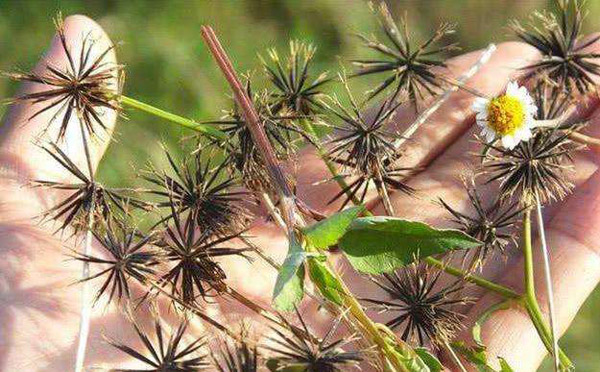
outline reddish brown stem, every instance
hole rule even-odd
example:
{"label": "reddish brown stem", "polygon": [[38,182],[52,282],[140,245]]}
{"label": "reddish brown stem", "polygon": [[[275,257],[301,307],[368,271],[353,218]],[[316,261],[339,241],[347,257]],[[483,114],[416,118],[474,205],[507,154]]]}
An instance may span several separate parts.
{"label": "reddish brown stem", "polygon": [[279,193],[283,217],[290,231],[295,223],[295,215],[296,217],[294,202],[295,197],[292,190],[285,177],[283,169],[276,156],[264,130],[261,120],[253,104],[251,99],[247,94],[236,73],[231,62],[218,39],[213,29],[209,26],[201,26],[202,35],[216,62],[220,68],[233,91],[234,97],[237,103],[240,107],[255,144],[260,152],[268,170],[272,181]]}

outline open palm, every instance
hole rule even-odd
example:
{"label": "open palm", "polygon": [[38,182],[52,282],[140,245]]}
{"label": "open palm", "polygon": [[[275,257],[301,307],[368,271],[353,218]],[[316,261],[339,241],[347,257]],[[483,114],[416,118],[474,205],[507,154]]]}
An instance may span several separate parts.
{"label": "open palm", "polygon": [[[81,276],[81,263],[65,260],[65,248],[59,236],[52,234],[53,227],[36,223],[33,217],[47,209],[57,195],[47,191],[22,187],[30,179],[64,179],[68,176],[33,142],[43,129],[51,114],[44,114],[26,122],[35,109],[28,105],[15,105],[9,111],[2,126],[0,160],[3,172],[0,182],[0,266],[0,368],[6,371],[29,370],[62,371],[71,369],[74,363],[80,312],[80,287],[71,285]],[[405,166],[418,166],[423,169],[407,182],[420,193],[415,197],[393,193],[392,202],[397,214],[405,218],[424,221],[439,226],[448,225],[447,215],[433,200],[440,197],[458,209],[468,211],[468,206],[459,175],[472,168],[477,145],[473,140],[474,120],[470,107],[474,97],[464,92],[456,92],[416,134],[406,147]],[[546,211],[547,231],[551,249],[558,323],[561,330],[566,329],[581,305],[600,279],[600,175],[597,171],[600,158],[595,151],[579,153],[575,159],[577,172],[572,174],[576,189],[566,200],[552,206]],[[526,313],[517,308],[496,313],[486,323],[483,330],[484,340],[491,354],[504,357],[519,372],[535,371],[546,352]],[[516,70],[539,58],[528,45],[512,42],[500,45],[491,59],[468,84],[489,96],[501,92]],[[116,311],[96,309],[93,316],[87,365],[120,365],[127,362],[102,340],[102,332],[121,340],[134,339],[125,316]],[[313,184],[329,177],[327,170],[313,151],[306,149],[298,162],[298,195],[307,204],[322,212],[332,212],[334,207],[326,203],[338,190],[336,184]],[[243,259],[229,259],[224,265],[230,284],[257,301],[268,305],[276,272],[257,260],[251,265]],[[513,251],[507,260],[492,260],[486,266],[482,275],[518,290],[522,287],[521,254]],[[258,217],[250,233],[255,243],[282,260],[287,248],[286,238],[274,224]],[[110,41],[97,24],[83,16],[72,16],[65,20],[66,35],[76,53],[83,35],[92,32],[101,44],[109,45]],[[213,315],[225,322],[233,322],[251,314],[231,301],[214,307]],[[475,290],[478,300],[467,308],[467,323],[473,322],[482,311],[499,299],[492,294]],[[476,61],[481,52],[472,52],[448,61],[451,71],[458,76]],[[65,147],[71,158],[84,165],[84,156],[77,132],[67,133]],[[589,134],[600,136],[599,112],[596,107],[597,101],[591,99],[581,111],[591,119]],[[38,68],[49,62],[59,66],[67,64],[64,54],[55,39]],[[374,287],[366,280],[356,277],[347,268],[348,282],[359,297],[372,293]],[[413,114],[408,111],[397,114],[397,130],[410,124]],[[330,321],[326,314],[316,313],[312,318],[315,328]],[[95,143],[93,159],[99,159],[106,146]],[[115,113],[106,113],[104,117],[106,125],[115,125]],[[21,88],[28,93],[38,88],[32,85]],[[314,311],[316,306],[307,302],[305,311]],[[539,291],[540,303],[545,303],[543,291]],[[201,322],[193,322],[192,327],[203,328]]]}

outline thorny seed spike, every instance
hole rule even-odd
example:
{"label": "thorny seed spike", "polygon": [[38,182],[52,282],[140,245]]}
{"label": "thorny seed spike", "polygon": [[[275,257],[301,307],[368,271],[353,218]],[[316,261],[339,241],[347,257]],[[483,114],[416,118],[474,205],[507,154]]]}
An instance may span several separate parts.
{"label": "thorny seed spike", "polygon": [[3,74],[16,81],[33,83],[41,87],[39,91],[24,94],[14,98],[12,102],[29,102],[33,104],[43,104],[27,119],[29,121],[48,111],[56,109],[44,131],[48,129],[55,121],[60,121],[56,142],[60,142],[64,137],[72,118],[79,119],[90,136],[97,135],[98,129],[107,130],[106,125],[103,121],[104,110],[111,110],[118,111],[120,107],[116,98],[119,94],[120,83],[115,80],[122,77],[122,66],[105,62],[106,57],[114,49],[113,44],[100,52],[96,57],[92,56],[96,43],[90,34],[84,36],[81,45],[81,52],[77,55],[73,54],[66,38],[63,21],[60,17],[55,20],[56,29],[62,49],[68,60],[68,65],[65,69],[48,64],[43,72],[15,73]]}
{"label": "thorny seed spike", "polygon": [[481,268],[487,258],[494,253],[499,253],[504,254],[506,249],[509,245],[517,246],[514,228],[520,219],[520,215],[523,209],[518,207],[518,202],[510,203],[504,203],[500,198],[490,205],[484,205],[477,188],[474,178],[463,178],[464,185],[469,199],[470,208],[473,212],[468,214],[459,211],[453,208],[441,198],[440,202],[445,209],[449,212],[452,217],[452,221],[464,232],[483,243],[483,245],[477,248],[469,269]]}
{"label": "thorny seed spike", "polygon": [[104,295],[108,294],[108,304],[114,300],[119,303],[125,300],[131,300],[131,282],[135,281],[143,285],[149,280],[153,279],[156,273],[156,267],[160,262],[160,255],[156,249],[148,249],[147,245],[151,243],[153,236],[143,234],[137,230],[118,223],[116,229],[112,223],[108,223],[103,231],[94,231],[94,236],[103,249],[104,255],[91,255],[73,252],[72,257],[76,259],[99,267],[98,272],[80,281],[93,280],[99,278],[104,278],[104,282],[98,291],[94,300],[94,304]]}
{"label": "thorny seed spike", "polygon": [[326,109],[331,117],[340,120],[342,125],[332,125],[340,134],[328,142],[329,149],[328,156],[336,163],[340,164],[342,168],[339,176],[351,179],[347,188],[342,190],[331,199],[330,203],[335,201],[342,197],[346,198],[343,204],[342,209],[353,197],[363,202],[369,187],[373,185],[378,186],[378,189],[389,188],[411,194],[414,190],[399,180],[413,169],[395,166],[397,158],[393,143],[395,135],[386,131],[386,126],[391,120],[399,104],[394,104],[388,100],[384,101],[377,109],[374,116],[366,117],[352,97],[350,98],[351,106],[348,110],[337,98],[331,97],[331,103],[325,103]]}
{"label": "thorny seed spike", "polygon": [[362,76],[375,74],[380,75],[386,74],[384,80],[374,88],[368,92],[368,98],[372,99],[392,87],[391,99],[407,97],[417,108],[419,102],[428,96],[434,96],[442,92],[447,80],[438,70],[447,66],[439,57],[453,50],[458,49],[456,44],[450,44],[435,46],[442,39],[448,35],[454,33],[454,25],[442,23],[430,38],[418,46],[414,46],[409,34],[406,19],[402,19],[400,29],[395,23],[385,3],[381,1],[377,10],[379,14],[379,21],[389,43],[382,42],[377,39],[359,35],[365,46],[380,54],[380,58],[356,60],[352,62],[358,67],[353,76]]}
{"label": "thorny seed spike", "polygon": [[248,336],[246,328],[240,332],[239,341],[233,342],[229,341],[221,341],[217,351],[212,353],[212,358],[216,367],[219,372],[258,372],[259,368],[259,364],[258,362],[259,356],[256,344],[252,346],[248,341]]}
{"label": "thorny seed spike", "polygon": [[399,270],[391,274],[384,274],[382,278],[373,278],[374,283],[382,289],[390,296],[390,300],[374,299],[365,299],[363,300],[374,305],[380,312],[393,314],[393,318],[387,322],[387,326],[394,330],[398,328],[402,329],[401,339],[408,342],[415,342],[424,347],[429,341],[432,347],[444,347],[445,343],[449,342],[455,333],[462,328],[463,316],[454,308],[472,301],[461,296],[464,284],[458,280],[447,286],[438,289],[437,285],[442,271],[433,272],[427,265],[414,263],[403,270]]}
{"label": "thorny seed spike", "polygon": [[500,193],[505,199],[516,198],[523,206],[531,205],[536,195],[539,195],[540,201],[544,204],[564,199],[571,191],[574,186],[567,176],[568,171],[572,171],[572,154],[576,151],[581,150],[583,146],[574,144],[569,137],[574,128],[563,130],[555,128],[538,128],[531,139],[526,142],[522,142],[512,150],[497,146],[493,143],[483,143],[484,150],[481,156],[483,163],[482,173],[486,175],[488,183],[500,180]]}
{"label": "thorny seed spike", "polygon": [[323,94],[321,90],[323,86],[331,80],[326,73],[322,73],[316,78],[311,80],[310,69],[316,49],[314,46],[297,41],[290,41],[289,54],[286,60],[282,61],[275,49],[269,49],[270,63],[261,58],[262,64],[268,77],[275,90],[270,94],[272,111],[277,113],[290,111],[298,115],[312,116],[319,113],[323,108],[319,99]]}
{"label": "thorny seed spike", "polygon": [[595,86],[594,77],[600,76],[600,65],[597,61],[600,57],[599,53],[586,51],[599,40],[600,36],[594,36],[583,42],[582,27],[586,12],[582,9],[584,2],[576,0],[558,0],[558,14],[547,12],[537,12],[533,14],[530,25],[528,29],[518,22],[513,20],[511,27],[519,38],[537,49],[542,53],[542,59],[524,68],[525,78],[539,79],[537,78],[549,79],[557,86],[565,89],[567,93],[577,92],[584,94],[594,90]]}
{"label": "thorny seed spike", "polygon": [[168,208],[172,212],[160,220],[157,225],[172,219],[176,213],[182,216],[186,215],[195,220],[196,226],[200,226],[205,234],[227,235],[233,231],[240,231],[246,228],[252,218],[251,214],[243,204],[250,198],[248,193],[239,189],[238,180],[228,174],[228,169],[233,159],[227,156],[224,160],[216,162],[212,160],[218,155],[213,151],[209,151],[206,157],[202,149],[185,158],[181,162],[177,162],[165,146],[164,150],[172,171],[172,175],[159,171],[152,167],[141,174],[142,178],[156,186],[156,189],[147,191],[161,199],[154,205],[163,208]]}
{"label": "thorny seed spike", "polygon": [[[133,358],[146,365],[145,372],[195,372],[205,370],[211,367],[208,358],[208,354],[199,352],[207,345],[204,337],[195,338],[190,342],[184,341],[187,335],[188,320],[183,320],[178,327],[167,334],[163,329],[161,322],[156,314],[154,330],[155,334],[154,341],[135,321],[131,320],[136,333],[144,346],[145,347],[139,349],[126,345],[111,339],[107,339],[110,345]],[[129,369],[116,368],[109,370],[112,372],[137,372],[141,370],[137,369]]]}
{"label": "thorny seed spike", "polygon": [[[74,227],[74,235],[86,226],[88,213],[94,213],[98,216],[100,221],[107,221],[115,217],[114,213],[118,211],[127,214],[127,205],[144,208],[144,203],[128,196],[133,190],[122,188],[113,188],[105,187],[88,174],[80,169],[54,142],[39,146],[51,157],[74,179],[70,182],[66,182],[43,180],[31,180],[32,187],[42,187],[71,193],[42,214],[42,219],[64,220],[58,230],[64,230],[69,226]],[[93,204],[94,210],[89,210]]]}
{"label": "thorny seed spike", "polygon": [[166,226],[164,245],[162,244],[170,268],[160,277],[160,285],[170,284],[173,295],[179,297],[185,304],[196,304],[199,296],[205,300],[212,296],[222,294],[227,288],[225,282],[226,274],[219,263],[214,258],[233,256],[247,257],[244,254],[252,248],[238,248],[222,246],[241,236],[242,232],[234,232],[227,235],[216,236],[209,232],[202,232],[202,227],[197,225],[195,219],[189,217],[183,222],[179,213],[172,206],[172,226]]}
{"label": "thorny seed spike", "polygon": [[[340,372],[349,367],[356,367],[363,360],[362,351],[344,351],[346,346],[357,340],[354,334],[334,341],[331,340],[342,319],[338,317],[321,340],[313,336],[309,339],[298,333],[302,331],[307,335],[311,333],[300,313],[296,310],[299,319],[302,326],[301,330],[290,326],[291,333],[285,333],[277,329],[272,329],[276,336],[266,338],[269,343],[261,347],[273,353],[273,357],[268,361],[267,365],[276,368],[275,370],[282,370],[294,366],[302,367],[305,372]],[[289,321],[282,317],[283,321],[289,325]]]}

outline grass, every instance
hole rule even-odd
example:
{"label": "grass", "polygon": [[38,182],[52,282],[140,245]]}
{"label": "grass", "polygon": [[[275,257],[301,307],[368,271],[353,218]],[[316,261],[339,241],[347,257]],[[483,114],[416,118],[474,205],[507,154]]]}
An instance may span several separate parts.
{"label": "grass", "polygon": [[[86,14],[99,22],[113,39],[125,42],[118,50],[119,61],[127,65],[126,94],[141,100],[199,120],[217,119],[229,103],[226,84],[202,44],[199,27],[204,23],[212,24],[218,32],[240,71],[259,72],[257,54],[272,46],[285,49],[290,38],[300,38],[318,45],[317,68],[336,72],[344,60],[365,55],[352,33],[373,31],[376,25],[365,3],[359,1],[335,0],[306,1],[298,0],[280,1],[276,0],[160,1],[115,1],[0,0],[0,69],[30,68],[46,48],[52,33],[52,17],[59,11],[66,15],[77,13]],[[390,2],[395,15],[408,10],[410,23],[415,32],[428,33],[440,19],[460,23],[456,37],[465,50],[484,47],[487,43],[508,40],[511,36],[505,25],[511,17],[525,18],[532,10],[546,7],[547,0],[510,1],[452,0],[404,1]],[[140,169],[149,159],[159,164],[164,161],[161,151],[147,151],[157,148],[156,143],[162,140],[174,147],[179,146],[179,138],[190,133],[143,114],[128,112],[128,119],[118,123],[116,140],[120,145],[110,147],[100,166],[100,177],[108,184],[136,184],[132,169]],[[600,361],[600,341],[593,336],[600,332],[600,320],[593,312],[600,307],[600,291],[597,290],[588,300],[562,343],[581,371],[596,371]],[[589,30],[600,29],[600,2],[589,1],[590,13],[587,26]],[[0,82],[0,98],[11,96],[17,87],[3,78]],[[361,80],[356,89],[365,89],[367,81]],[[550,370],[550,364],[545,364],[542,370]],[[0,116],[6,108],[0,106]]]}

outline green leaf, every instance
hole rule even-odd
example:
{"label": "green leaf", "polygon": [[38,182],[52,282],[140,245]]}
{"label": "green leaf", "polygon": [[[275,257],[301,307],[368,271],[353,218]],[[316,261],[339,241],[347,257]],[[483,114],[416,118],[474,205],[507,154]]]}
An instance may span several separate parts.
{"label": "green leaf", "polygon": [[304,229],[303,232],[309,244],[320,249],[325,249],[338,243],[339,240],[344,234],[352,222],[365,210],[364,206],[355,206],[334,214],[326,219],[318,222]]}
{"label": "green leaf", "polygon": [[341,294],[343,290],[339,282],[327,266],[323,263],[314,259],[308,261],[309,270],[309,274],[312,281],[319,290],[322,295],[327,299],[340,306],[343,304],[343,298]]}
{"label": "green leaf", "polygon": [[417,347],[419,348],[414,348],[415,353],[418,355],[429,368],[431,372],[438,372],[442,371],[443,367],[442,363],[433,355],[425,348]]}
{"label": "green leaf", "polygon": [[451,346],[457,352],[465,357],[472,364],[477,367],[478,371],[483,372],[496,372],[493,368],[489,366],[485,347],[479,346],[475,346],[471,347],[467,346],[464,342],[461,341],[457,342],[453,342]]}
{"label": "green leaf", "polygon": [[306,253],[298,241],[294,234],[290,240],[290,244],[288,254],[281,267],[274,287],[273,302],[276,309],[283,311],[291,311],[302,300],[304,293],[304,282],[305,272],[304,263],[306,260]]}
{"label": "green leaf", "polygon": [[482,243],[458,230],[447,229],[443,230],[436,229],[424,223],[389,217],[362,217],[354,220],[347,231],[341,239],[339,245],[344,252],[355,269],[364,273],[373,274],[379,274],[393,271],[412,262],[417,259],[454,250],[475,248]]}
{"label": "green leaf", "polygon": [[498,357],[501,369],[500,368],[500,372],[514,372],[514,371],[505,359],[501,357]]}

